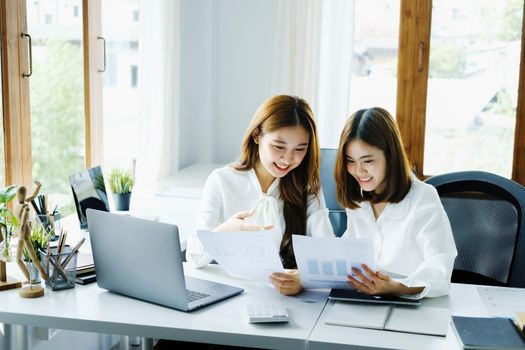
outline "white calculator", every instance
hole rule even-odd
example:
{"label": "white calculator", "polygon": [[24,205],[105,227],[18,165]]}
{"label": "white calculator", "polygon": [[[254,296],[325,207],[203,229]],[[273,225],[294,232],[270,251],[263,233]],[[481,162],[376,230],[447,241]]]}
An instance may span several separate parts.
{"label": "white calculator", "polygon": [[282,304],[251,304],[246,306],[246,312],[250,323],[257,323],[280,322],[288,322],[289,318],[287,310]]}

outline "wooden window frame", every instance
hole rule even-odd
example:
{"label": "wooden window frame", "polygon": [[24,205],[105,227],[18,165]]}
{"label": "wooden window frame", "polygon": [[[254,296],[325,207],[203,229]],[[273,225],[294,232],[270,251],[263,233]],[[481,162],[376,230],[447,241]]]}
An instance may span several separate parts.
{"label": "wooden window frame", "polygon": [[5,165],[5,173],[6,184],[16,184],[29,186],[32,181],[31,136],[29,106],[29,79],[21,75],[28,70],[28,41],[20,36],[22,32],[27,33],[27,22],[24,16],[18,14],[26,12],[26,1],[6,0],[0,2],[1,9],[0,13],[2,17],[0,21],[1,25],[2,80],[3,114]]}
{"label": "wooden window frame", "polygon": [[[1,58],[4,140],[5,146],[5,177],[7,185],[14,184],[32,187],[32,162],[30,106],[30,78],[22,76],[29,71],[28,42],[26,38],[22,38],[21,33],[28,33],[26,0],[1,0],[0,4]],[[87,168],[101,164],[103,144],[102,129],[102,73],[97,70],[97,59],[102,53],[102,49],[97,39],[101,34],[101,0],[83,0],[83,28],[85,96],[84,104],[85,112],[85,156]]]}
{"label": "wooden window frame", "polygon": [[[428,85],[429,55],[432,13],[432,0],[401,0],[401,9],[398,60],[398,75],[396,117],[404,143],[408,158],[411,162],[418,177],[424,179],[431,174],[423,174],[424,164],[425,128],[427,91]],[[522,31],[517,109],[516,113],[515,136],[513,156],[512,179],[525,186],[525,33],[525,1],[524,3],[524,15],[522,21]]]}

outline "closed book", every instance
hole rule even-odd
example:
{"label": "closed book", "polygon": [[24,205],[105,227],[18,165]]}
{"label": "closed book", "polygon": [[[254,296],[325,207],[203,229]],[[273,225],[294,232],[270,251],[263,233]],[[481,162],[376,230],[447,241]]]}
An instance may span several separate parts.
{"label": "closed book", "polygon": [[90,273],[92,274],[87,274],[79,276],[76,276],[76,278],[75,283],[83,285],[88,284],[96,281],[96,274],[94,273]]}
{"label": "closed book", "polygon": [[77,275],[81,275],[90,273],[94,273],[95,271],[95,269],[94,264],[93,266],[89,266],[81,268],[77,268]]}
{"label": "closed book", "polygon": [[500,349],[525,349],[525,343],[524,339],[511,319],[503,318],[488,318],[472,317],[452,316],[453,323],[453,327],[458,336],[459,341],[462,343],[464,349],[479,349],[483,350]]}

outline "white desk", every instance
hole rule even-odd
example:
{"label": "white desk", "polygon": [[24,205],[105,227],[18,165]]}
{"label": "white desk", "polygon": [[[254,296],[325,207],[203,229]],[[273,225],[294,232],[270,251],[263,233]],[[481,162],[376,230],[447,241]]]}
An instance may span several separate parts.
{"label": "white desk", "polygon": [[[16,325],[37,326],[102,333],[128,335],[146,337],[253,347],[260,347],[280,349],[305,349],[307,340],[326,302],[305,303],[293,298],[284,297],[271,289],[243,281],[235,280],[229,277],[216,265],[211,265],[199,271],[185,265],[186,273],[192,276],[241,286],[246,290],[243,294],[190,313],[182,312],[114,294],[101,289],[95,284],[84,286],[77,285],[74,289],[55,292],[47,290],[44,297],[36,299],[21,299],[17,290],[2,292],[0,300],[0,322]],[[286,324],[248,324],[245,315],[245,305],[251,303],[282,303],[287,306],[290,316],[290,322]]]}
{"label": "white desk", "polygon": [[[271,289],[245,281],[233,279],[226,275],[218,265],[211,265],[198,271],[185,264],[186,275],[241,286],[246,290],[243,294],[190,313],[186,313],[121,296],[102,290],[95,284],[84,286],[77,285],[74,289],[55,292],[46,289],[46,296],[38,299],[21,299],[16,289],[0,293],[0,322],[22,326],[14,328],[6,327],[6,334],[12,333],[13,339],[17,334],[27,332],[27,326],[35,326],[100,333],[125,335],[252,347],[283,349],[395,349],[460,349],[454,332],[449,325],[447,338],[439,337],[328,325],[323,322],[333,306],[333,302],[304,303],[293,297],[285,297]],[[476,286],[470,285],[453,284],[449,301],[452,315],[488,316],[477,292]],[[245,306],[251,303],[283,303],[288,308],[291,322],[284,324],[248,324],[245,314]],[[431,305],[439,300],[429,299],[423,302]],[[21,350],[28,345],[19,340],[18,345]],[[10,263],[8,273],[18,269]]]}
{"label": "white desk", "polygon": [[[430,336],[404,333],[356,328],[339,326],[327,325],[324,322],[335,302],[329,301],[319,320],[314,328],[309,339],[309,350],[321,349],[325,350],[350,349],[461,349],[451,325],[449,325],[447,337]],[[489,317],[477,292],[476,286],[471,285],[453,284],[450,295],[448,299],[452,315]],[[440,301],[434,299],[427,299],[422,302],[430,306]]]}

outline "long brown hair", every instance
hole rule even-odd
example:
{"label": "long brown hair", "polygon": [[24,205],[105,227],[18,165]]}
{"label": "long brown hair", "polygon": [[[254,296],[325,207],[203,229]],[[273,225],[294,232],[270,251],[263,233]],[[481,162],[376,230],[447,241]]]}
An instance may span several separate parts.
{"label": "long brown hair", "polygon": [[243,137],[240,158],[233,166],[237,170],[246,171],[254,168],[258,158],[258,147],[252,135],[256,129],[260,136],[284,127],[302,126],[309,133],[309,140],[305,156],[299,166],[292,170],[280,180],[280,196],[284,203],[284,217],[286,226],[280,246],[280,254],[283,265],[287,268],[296,268],[296,263],[292,243],[292,234],[306,235],[307,207],[308,194],[318,195],[320,190],[320,177],[319,173],[320,161],[320,154],[317,131],[312,110],[306,101],[298,97],[286,95],[279,95],[266,100],[256,111]]}
{"label": "long brown hair", "polygon": [[[337,199],[342,206],[353,209],[360,207],[358,202],[367,201],[374,203],[386,202],[397,203],[401,201],[409,191],[412,183],[410,165],[403,146],[402,139],[397,124],[388,111],[378,107],[359,110],[349,117],[341,134],[339,146],[334,173]],[[360,140],[383,151],[386,159],[386,187],[382,193],[364,192],[362,197],[358,182],[347,172],[345,151],[348,144],[355,140]]]}

